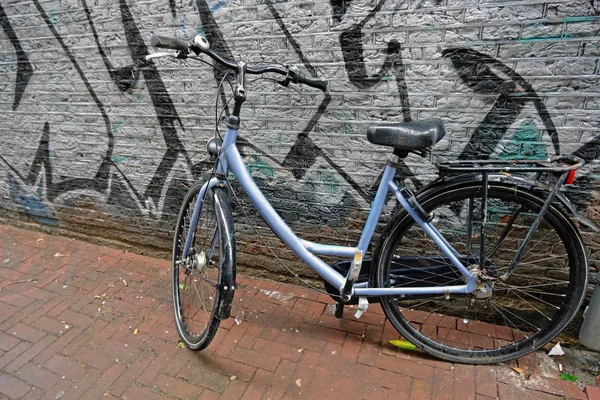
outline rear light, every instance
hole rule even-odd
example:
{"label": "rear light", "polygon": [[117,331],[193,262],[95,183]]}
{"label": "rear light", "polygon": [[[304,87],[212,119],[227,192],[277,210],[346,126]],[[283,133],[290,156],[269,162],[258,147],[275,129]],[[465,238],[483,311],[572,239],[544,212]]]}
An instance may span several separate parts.
{"label": "rear light", "polygon": [[565,181],[565,184],[570,185],[574,183],[575,177],[575,170],[570,170]]}

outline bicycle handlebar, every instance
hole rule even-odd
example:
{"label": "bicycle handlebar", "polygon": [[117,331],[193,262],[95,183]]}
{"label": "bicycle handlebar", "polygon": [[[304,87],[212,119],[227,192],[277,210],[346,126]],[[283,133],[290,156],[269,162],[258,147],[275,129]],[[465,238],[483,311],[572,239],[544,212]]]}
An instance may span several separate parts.
{"label": "bicycle handlebar", "polygon": [[154,47],[171,49],[181,51],[186,51],[190,48],[190,44],[183,40],[172,38],[154,35],[152,35],[151,40],[151,45]]}
{"label": "bicycle handlebar", "polygon": [[[204,53],[217,62],[225,67],[233,70],[237,70],[237,63],[226,59],[218,53],[210,49],[208,43],[205,38],[201,37],[197,40],[196,38],[190,43],[186,41],[162,36],[152,35],[151,40],[152,47],[166,48],[179,51],[185,55],[190,50],[197,54]],[[265,73],[276,73],[288,77],[291,82],[306,85],[320,90],[326,92],[328,87],[329,81],[304,76],[289,68],[281,65],[273,64],[260,67],[247,67],[246,73],[257,75]]]}

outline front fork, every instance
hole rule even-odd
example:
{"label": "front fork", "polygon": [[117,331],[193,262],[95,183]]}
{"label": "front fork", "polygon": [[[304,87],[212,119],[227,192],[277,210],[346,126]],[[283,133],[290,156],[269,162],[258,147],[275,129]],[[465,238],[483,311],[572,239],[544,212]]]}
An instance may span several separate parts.
{"label": "front fork", "polygon": [[[217,186],[225,186],[224,182],[217,178],[212,178],[203,185],[198,195],[197,199],[195,203],[189,230],[188,230],[184,247],[182,254],[181,260],[186,260],[188,256],[193,239],[195,234],[203,203],[208,191],[213,188]],[[215,242],[213,239],[213,243],[211,249],[214,250]]]}

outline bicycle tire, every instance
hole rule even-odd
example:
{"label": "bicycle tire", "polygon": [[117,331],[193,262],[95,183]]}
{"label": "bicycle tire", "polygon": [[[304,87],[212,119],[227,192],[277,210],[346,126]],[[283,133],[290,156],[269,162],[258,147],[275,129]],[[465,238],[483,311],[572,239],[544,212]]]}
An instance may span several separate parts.
{"label": "bicycle tire", "polygon": [[[190,350],[201,351],[209,345],[217,331],[221,319],[228,318],[231,310],[235,280],[235,243],[232,236],[233,223],[224,188],[208,189],[204,197],[192,245],[187,259],[182,263],[181,257],[187,233],[190,228],[191,219],[194,207],[203,182],[197,182],[190,187],[185,197],[178,217],[174,238],[172,260],[172,289],[175,320],[178,333],[182,341]],[[193,307],[198,305],[198,311]]]}
{"label": "bicycle tire", "polygon": [[[558,335],[574,317],[584,298],[587,279],[587,261],[584,244],[578,231],[568,216],[555,205],[551,205],[520,262],[505,281],[496,280],[490,297],[482,299],[471,295],[405,296],[402,300],[392,297],[382,297],[381,302],[384,312],[396,330],[419,348],[437,357],[458,363],[481,364],[504,362],[524,355],[538,349]],[[441,256],[441,252],[423,232],[403,209],[392,218],[383,233],[376,251],[372,283],[380,287],[408,285],[443,285],[462,284],[458,270]],[[535,193],[510,184],[494,182],[488,185],[487,239],[485,268],[487,272],[501,276],[529,227],[522,224],[534,219],[544,201]],[[433,215],[432,222],[467,263],[479,265],[477,229],[478,221],[471,230],[460,224],[461,214],[481,215],[482,181],[472,181],[455,185],[443,186],[424,192],[418,200],[425,211]],[[419,258],[395,254],[403,247],[418,248]],[[510,203],[521,207],[508,231],[511,213]],[[550,253],[535,250],[536,243],[551,244]],[[539,267],[531,261],[538,253],[541,257]],[[515,247],[500,250],[498,244]],[[488,236],[498,231],[498,237]],[[432,247],[437,249],[437,255],[433,254]],[[503,231],[506,238],[500,240]],[[542,283],[533,283],[536,278]]]}

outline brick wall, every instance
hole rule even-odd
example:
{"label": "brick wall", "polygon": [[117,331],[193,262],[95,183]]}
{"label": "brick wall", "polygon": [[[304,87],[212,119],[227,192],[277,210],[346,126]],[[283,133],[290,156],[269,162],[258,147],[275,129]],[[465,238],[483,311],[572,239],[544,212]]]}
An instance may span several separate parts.
{"label": "brick wall", "polygon": [[[152,33],[189,38],[203,33],[217,50],[250,63],[277,61],[297,65],[304,73],[331,80],[331,98],[307,87],[283,88],[270,81],[253,82],[243,115],[242,148],[254,176],[274,205],[296,231],[307,238],[334,237],[341,243],[354,242],[366,214],[374,185],[390,151],[367,143],[365,129],[376,122],[442,118],[449,134],[426,160],[410,155],[402,172],[419,176],[412,183],[417,188],[436,177],[431,161],[440,156],[452,159],[477,156],[535,158],[559,153],[580,155],[590,161],[569,195],[587,216],[597,221],[598,175],[594,172],[600,143],[599,58],[599,1],[349,0],[275,2],[270,0],[153,0],[149,1],[103,0],[26,1],[0,4],[0,116],[0,216],[38,222],[59,231],[127,244],[147,250],[168,251],[176,213],[188,183],[207,165],[205,142],[214,135],[215,97],[219,75],[203,64],[163,59],[145,66],[139,59],[152,50],[148,40]],[[281,272],[236,208],[241,261]],[[278,248],[276,239],[260,226],[268,241]],[[592,252],[598,249],[592,235],[587,235]]]}

